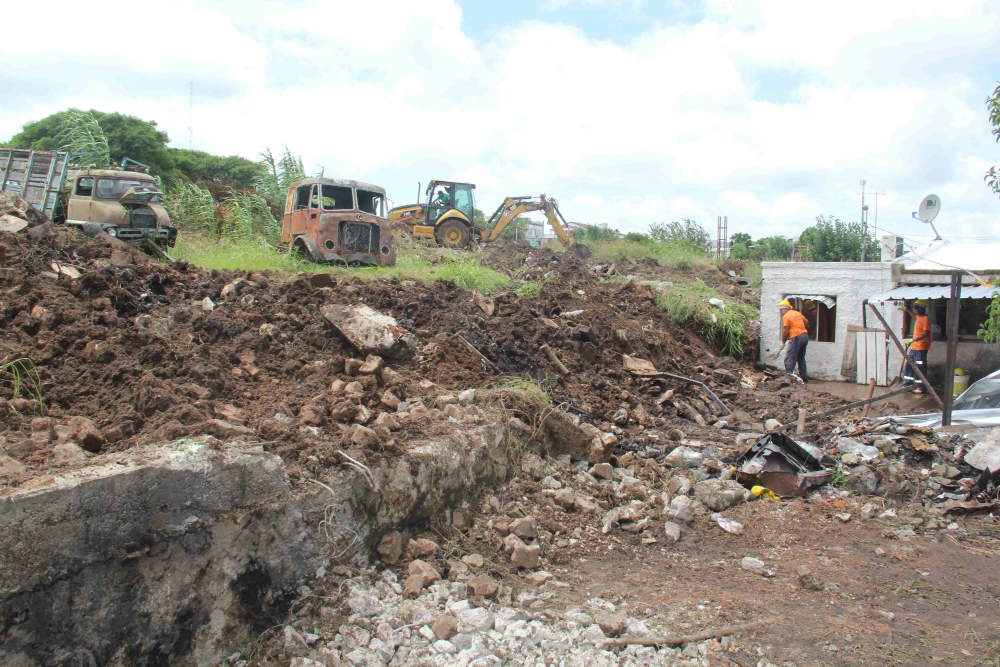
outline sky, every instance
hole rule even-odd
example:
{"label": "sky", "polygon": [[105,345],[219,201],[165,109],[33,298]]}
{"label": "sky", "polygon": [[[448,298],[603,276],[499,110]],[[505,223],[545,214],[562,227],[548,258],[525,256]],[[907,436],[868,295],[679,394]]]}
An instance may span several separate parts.
{"label": "sky", "polygon": [[[36,25],[39,11],[51,16],[52,39],[0,40],[0,140],[11,137],[24,123],[70,107],[122,112],[157,122],[177,146],[254,159],[266,147],[301,154],[308,171],[377,183],[397,205],[415,202],[419,183],[437,179],[476,182],[477,205],[489,214],[508,195],[550,195],[568,220],[606,224],[623,231],[645,231],[652,222],[692,218],[715,234],[717,216],[727,215],[729,233],[795,236],[822,214],[858,221],[864,178],[870,223],[884,229],[917,241],[929,238],[929,226],[910,218],[924,196],[934,192],[943,200],[936,226],[944,238],[999,237],[1000,199],[986,188],[982,175],[1000,159],[983,102],[1000,81],[1000,4],[994,1],[852,0],[830,3],[791,1],[516,0],[484,2],[369,0],[363,3],[258,0],[141,3],[112,14],[94,11],[92,4],[42,1],[5,7],[8,25]],[[75,35],[106,34],[108,39],[70,39],[56,26],[73,26]]]}

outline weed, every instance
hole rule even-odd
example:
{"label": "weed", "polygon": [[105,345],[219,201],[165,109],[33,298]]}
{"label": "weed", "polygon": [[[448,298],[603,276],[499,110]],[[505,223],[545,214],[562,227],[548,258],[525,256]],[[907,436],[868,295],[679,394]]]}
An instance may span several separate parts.
{"label": "weed", "polygon": [[620,240],[588,241],[594,259],[609,261],[627,260],[636,261],[650,257],[655,258],[661,265],[682,268],[704,267],[713,268],[715,263],[712,258],[687,244],[681,243],[658,243],[650,241]]}
{"label": "weed", "polygon": [[[677,323],[694,322],[698,324],[706,338],[715,343],[724,353],[740,359],[745,351],[744,345],[753,339],[759,314],[755,308],[737,299],[725,298],[700,280],[677,279],[674,286],[667,288],[661,288],[657,303]],[[724,309],[715,307],[708,300],[713,298],[720,299],[726,304]]]}
{"label": "weed", "polygon": [[838,467],[832,471],[830,479],[829,484],[837,488],[842,488],[844,484],[845,475],[842,469]]}
{"label": "weed", "polygon": [[512,284],[514,291],[519,297],[528,298],[537,298],[540,294],[541,287],[537,282],[521,280],[514,280]]}
{"label": "weed", "polygon": [[172,222],[185,233],[197,232],[209,234],[219,234],[215,203],[210,192],[192,183],[180,183],[169,190],[164,196],[163,205],[166,209]]}
{"label": "weed", "polygon": [[0,384],[10,386],[13,398],[23,397],[37,402],[37,410],[39,415],[44,415],[44,404],[41,389],[41,379],[38,370],[30,359],[24,357],[11,360],[7,358],[0,362]]}

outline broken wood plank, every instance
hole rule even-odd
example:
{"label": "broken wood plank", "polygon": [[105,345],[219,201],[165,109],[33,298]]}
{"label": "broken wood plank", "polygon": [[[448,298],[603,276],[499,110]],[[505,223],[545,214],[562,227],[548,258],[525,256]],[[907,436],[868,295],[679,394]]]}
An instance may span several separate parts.
{"label": "broken wood plank", "polygon": [[570,371],[559,359],[551,348],[547,345],[542,345],[540,349],[546,356],[559,373],[563,375],[570,375]]}

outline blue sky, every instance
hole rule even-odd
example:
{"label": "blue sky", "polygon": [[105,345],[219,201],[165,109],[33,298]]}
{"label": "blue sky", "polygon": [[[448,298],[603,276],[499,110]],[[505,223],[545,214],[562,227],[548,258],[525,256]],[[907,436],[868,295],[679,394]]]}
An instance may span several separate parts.
{"label": "blue sky", "polygon": [[[45,2],[47,11],[64,23],[127,35],[131,18],[155,26],[166,38],[139,57],[135,48],[123,55],[114,39],[76,49],[63,40],[0,43],[0,139],[14,134],[24,122],[72,106],[118,111],[156,120],[178,146],[188,146],[188,85],[194,81],[193,147],[253,158],[264,146],[301,153],[308,169],[383,184],[397,204],[413,200],[418,182],[448,178],[476,182],[479,207],[491,211],[506,194],[555,195],[567,218],[640,232],[653,222],[691,217],[713,230],[716,215],[729,215],[730,231],[794,236],[822,213],[857,220],[862,177],[879,196],[879,226],[918,239],[931,232],[909,217],[924,194],[937,193],[943,200],[939,228],[946,237],[994,236],[1000,202],[982,183],[985,169],[1000,162],[1000,149],[991,137],[983,100],[1000,79],[1000,6],[975,0],[806,3],[781,0],[678,2],[583,0],[484,2],[370,0],[365,3],[170,0],[109,17],[98,16],[79,3]],[[31,24],[38,6],[6,8],[11,24]]]}

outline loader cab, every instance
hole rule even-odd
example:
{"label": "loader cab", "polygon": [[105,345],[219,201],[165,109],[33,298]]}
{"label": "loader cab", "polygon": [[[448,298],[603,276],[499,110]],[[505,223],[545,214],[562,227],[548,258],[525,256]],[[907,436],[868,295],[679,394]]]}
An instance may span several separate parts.
{"label": "loader cab", "polygon": [[474,184],[442,181],[430,181],[426,191],[428,197],[427,204],[427,224],[433,225],[445,212],[453,209],[465,216],[468,221],[473,221],[474,215]]}

